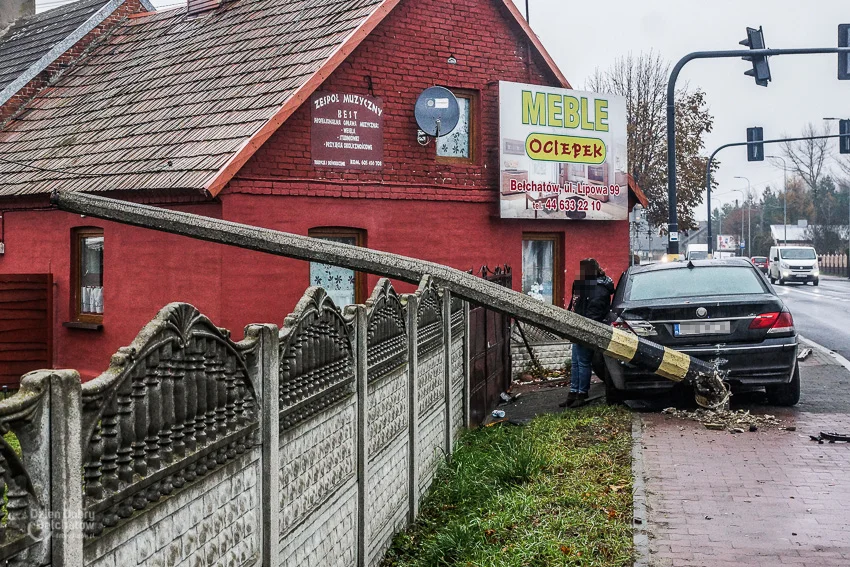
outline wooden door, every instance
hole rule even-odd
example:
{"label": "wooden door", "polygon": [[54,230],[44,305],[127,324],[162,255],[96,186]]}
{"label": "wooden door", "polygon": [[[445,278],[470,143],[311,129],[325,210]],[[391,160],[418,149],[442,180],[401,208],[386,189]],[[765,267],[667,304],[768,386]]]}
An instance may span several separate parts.
{"label": "wooden door", "polygon": [[53,315],[52,296],[52,274],[0,274],[0,385],[16,390],[21,376],[30,371],[52,367],[52,319]]}

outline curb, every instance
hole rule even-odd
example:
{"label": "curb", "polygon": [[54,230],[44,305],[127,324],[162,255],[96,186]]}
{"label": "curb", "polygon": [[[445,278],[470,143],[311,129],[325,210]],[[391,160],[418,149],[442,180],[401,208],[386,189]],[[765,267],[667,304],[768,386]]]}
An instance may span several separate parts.
{"label": "curb", "polygon": [[798,335],[799,340],[809,346],[831,357],[848,371],[850,371],[850,361],[841,355],[815,342],[800,335]]}
{"label": "curb", "polygon": [[634,567],[649,567],[650,563],[649,537],[643,456],[642,455],[642,445],[643,423],[639,414],[634,414],[632,421],[632,464],[633,486],[633,543],[635,551],[635,558]]}

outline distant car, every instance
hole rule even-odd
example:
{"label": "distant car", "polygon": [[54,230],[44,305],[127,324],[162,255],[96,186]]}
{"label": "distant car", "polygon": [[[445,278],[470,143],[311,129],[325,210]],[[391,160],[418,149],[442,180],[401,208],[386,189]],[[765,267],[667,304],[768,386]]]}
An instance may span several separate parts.
{"label": "distant car", "polygon": [[[721,369],[728,371],[728,381],[734,390],[743,387],[765,387],[769,402],[775,405],[792,406],[800,400],[800,378],[797,363],[797,335],[791,314],[766,280],[748,259],[739,258],[630,267],[618,282],[607,323],[703,360],[718,363]],[[608,403],[616,403],[625,399],[651,396],[673,388],[675,384],[643,368],[605,357],[604,378]]]}
{"label": "distant car", "polygon": [[768,277],[771,283],[778,281],[780,285],[785,285],[786,282],[795,281],[803,283],[811,282],[813,286],[819,285],[819,268],[817,254],[814,248],[809,246],[775,246],[770,248],[768,260]]}
{"label": "distant car", "polygon": [[768,274],[768,258],[764,256],[755,256],[751,258],[753,265],[757,267],[763,273]]}

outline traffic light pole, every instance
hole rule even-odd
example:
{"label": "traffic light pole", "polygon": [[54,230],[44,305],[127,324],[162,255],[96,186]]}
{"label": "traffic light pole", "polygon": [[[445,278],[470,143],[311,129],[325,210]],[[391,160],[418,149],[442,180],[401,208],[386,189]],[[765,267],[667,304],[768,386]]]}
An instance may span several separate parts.
{"label": "traffic light pole", "polygon": [[[690,53],[679,60],[672,69],[667,89],[667,143],[668,165],[668,240],[667,253],[671,260],[678,256],[679,252],[677,209],[677,189],[675,110],[675,87],[678,76],[685,64],[696,59],[702,59],[756,57],[766,57],[784,55],[830,54],[845,54],[850,55],[850,47],[830,47],[826,48],[759,49],[748,49],[717,51],[703,51]],[[739,143],[737,145],[747,145]]]}
{"label": "traffic light pole", "polygon": [[729,147],[751,146],[758,144],[769,144],[800,141],[807,140],[830,139],[846,137],[848,135],[835,134],[837,135],[829,135],[802,137],[784,138],[759,141],[728,143],[720,146],[712,152],[708,160],[706,166],[706,196],[708,219],[707,226],[708,252],[710,256],[713,250],[713,245],[711,229],[711,172],[713,161],[718,152]]}

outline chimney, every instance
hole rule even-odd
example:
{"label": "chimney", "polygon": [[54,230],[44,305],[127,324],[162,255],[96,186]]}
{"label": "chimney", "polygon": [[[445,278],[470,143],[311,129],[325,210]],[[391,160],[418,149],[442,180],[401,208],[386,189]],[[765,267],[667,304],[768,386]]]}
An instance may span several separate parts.
{"label": "chimney", "polygon": [[2,0],[0,3],[0,34],[4,31],[16,20],[22,17],[33,15],[35,14],[35,0]]}
{"label": "chimney", "polygon": [[216,9],[226,0],[187,0],[187,14],[191,16],[199,15]]}

